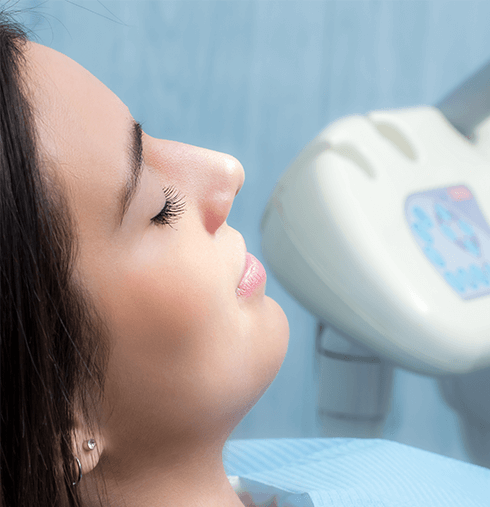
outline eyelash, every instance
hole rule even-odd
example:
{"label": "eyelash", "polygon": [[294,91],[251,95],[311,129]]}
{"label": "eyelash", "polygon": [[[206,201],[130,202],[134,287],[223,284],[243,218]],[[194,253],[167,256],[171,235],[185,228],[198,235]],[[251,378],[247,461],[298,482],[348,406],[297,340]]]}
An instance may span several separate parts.
{"label": "eyelash", "polygon": [[167,187],[163,189],[166,197],[165,207],[156,216],[151,219],[151,221],[159,225],[170,225],[173,229],[172,224],[180,219],[185,210],[185,203],[175,187]]}

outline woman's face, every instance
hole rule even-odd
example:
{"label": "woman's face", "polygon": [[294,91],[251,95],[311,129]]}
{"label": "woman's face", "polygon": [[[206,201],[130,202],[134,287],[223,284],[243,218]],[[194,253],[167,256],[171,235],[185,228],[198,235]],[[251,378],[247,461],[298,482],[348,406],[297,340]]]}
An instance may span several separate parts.
{"label": "woman's face", "polygon": [[[30,43],[27,52],[36,119],[42,149],[50,169],[62,176],[71,208],[78,225],[80,252],[76,267],[77,276],[89,290],[111,329],[111,356],[107,371],[106,396],[101,412],[106,451],[125,460],[153,448],[156,457],[161,444],[171,453],[171,446],[205,438],[216,439],[226,436],[263,393],[278,371],[286,352],[289,331],[286,317],[277,303],[264,295],[264,284],[248,298],[237,295],[236,290],[244,271],[246,247],[242,236],[225,223],[231,206],[244,181],[244,172],[240,163],[231,156],[172,141],[155,139],[143,132],[141,175],[127,211],[121,223],[121,199],[137,163],[138,137],[130,111],[115,95],[86,70],[65,56],[40,45]],[[165,206],[170,186],[185,202],[185,211],[171,226],[151,221]]]}

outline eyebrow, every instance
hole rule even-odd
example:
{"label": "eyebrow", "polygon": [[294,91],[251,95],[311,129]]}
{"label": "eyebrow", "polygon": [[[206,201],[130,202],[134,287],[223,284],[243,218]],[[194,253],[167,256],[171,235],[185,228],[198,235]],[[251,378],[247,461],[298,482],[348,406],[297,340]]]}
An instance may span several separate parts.
{"label": "eyebrow", "polygon": [[131,139],[129,153],[129,162],[130,170],[129,177],[121,193],[120,202],[120,221],[119,225],[120,227],[138,187],[143,167],[142,127],[141,124],[133,119],[131,126]]}

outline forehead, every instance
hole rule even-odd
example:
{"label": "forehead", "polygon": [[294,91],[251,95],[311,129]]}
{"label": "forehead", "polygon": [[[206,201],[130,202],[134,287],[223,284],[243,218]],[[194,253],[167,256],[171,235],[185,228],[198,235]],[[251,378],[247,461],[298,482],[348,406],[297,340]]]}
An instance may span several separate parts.
{"label": "forehead", "polygon": [[38,133],[41,151],[50,169],[58,172],[69,191],[69,198],[76,213],[85,219],[78,224],[90,228],[90,219],[100,222],[101,218],[112,221],[117,214],[116,194],[124,183],[127,175],[129,132],[131,116],[125,105],[104,85],[83,67],[64,55],[41,45],[29,42],[26,49],[26,69],[29,92],[34,111],[36,128]]}

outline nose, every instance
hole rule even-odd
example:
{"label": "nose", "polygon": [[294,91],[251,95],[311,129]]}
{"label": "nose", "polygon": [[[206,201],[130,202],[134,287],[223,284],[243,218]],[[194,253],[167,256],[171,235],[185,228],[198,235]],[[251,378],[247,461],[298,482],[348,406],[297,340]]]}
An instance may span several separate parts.
{"label": "nose", "polygon": [[206,158],[208,158],[208,180],[205,186],[206,194],[202,194],[201,204],[200,208],[202,221],[206,229],[210,234],[214,234],[225,221],[230,212],[234,199],[243,185],[245,177],[244,169],[239,161],[231,155],[207,151]]}
{"label": "nose", "polygon": [[164,178],[176,186],[185,196],[186,207],[195,205],[201,220],[206,229],[210,234],[214,234],[225,221],[230,211],[235,197],[242,187],[245,177],[244,169],[238,160],[230,155],[178,142],[151,138],[145,145],[145,162],[161,173]]}

